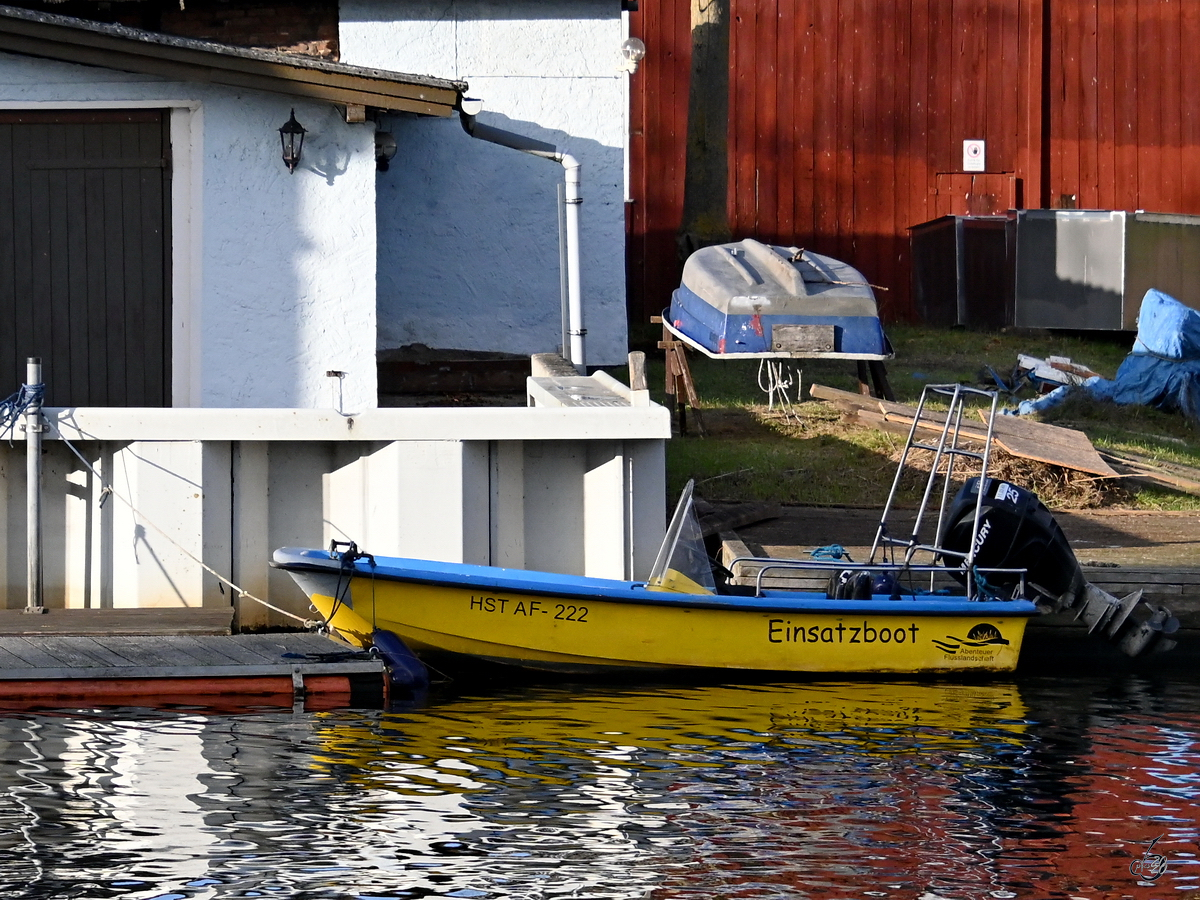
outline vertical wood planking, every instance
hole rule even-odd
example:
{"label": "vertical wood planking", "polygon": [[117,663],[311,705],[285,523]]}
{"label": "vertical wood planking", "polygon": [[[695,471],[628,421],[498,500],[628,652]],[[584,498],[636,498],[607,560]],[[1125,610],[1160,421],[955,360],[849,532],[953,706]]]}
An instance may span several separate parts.
{"label": "vertical wood planking", "polygon": [[29,212],[31,290],[28,294],[27,316],[31,319],[32,342],[26,354],[40,356],[43,361],[47,390],[46,401],[48,405],[56,405],[55,379],[58,365],[53,358],[53,336],[51,252],[52,237],[49,205],[49,170],[31,167],[33,163],[44,160],[47,156],[50,137],[48,124],[36,123],[23,130],[28,134],[24,163],[29,185]]}
{"label": "vertical wood planking", "polygon": [[855,0],[853,7],[853,45],[850,49],[854,56],[852,105],[849,112],[852,123],[850,167],[845,176],[850,192],[850,216],[845,225],[846,245],[845,257],[854,259],[860,268],[868,273],[868,281],[879,276],[874,270],[875,240],[877,226],[878,186],[876,172],[877,112],[875,105],[877,80],[869,68],[874,64],[876,23],[871,0]]}
{"label": "vertical wood planking", "polygon": [[838,20],[836,0],[813,0],[816,27],[814,43],[814,80],[812,88],[814,126],[815,158],[813,213],[815,225],[813,242],[816,250],[833,253],[836,249],[837,223],[837,167],[836,150],[838,139],[837,123],[839,71],[837,50]]}
{"label": "vertical wood planking", "polygon": [[[1157,187],[1156,209],[1169,209],[1171,204],[1178,202],[1182,191],[1182,119],[1184,99],[1181,93],[1181,70],[1186,66],[1196,66],[1196,59],[1186,59],[1181,52],[1180,41],[1182,27],[1181,8],[1184,2],[1194,4],[1197,0],[1160,0],[1159,12],[1160,22],[1160,36],[1158,60],[1161,135],[1159,143],[1160,151],[1160,176]],[[1200,98],[1194,96],[1186,101],[1192,104],[1200,102]]]}
{"label": "vertical wood planking", "polygon": [[86,170],[64,170],[61,174],[64,181],[65,194],[68,200],[65,210],[65,239],[68,250],[65,304],[67,310],[65,327],[70,349],[69,389],[71,398],[81,398],[85,403],[90,396],[92,376],[91,363],[93,355],[99,355],[102,346],[93,346],[88,339],[88,278],[87,213],[85,184]]}
{"label": "vertical wood planking", "polygon": [[797,154],[795,133],[797,128],[794,93],[796,82],[796,58],[802,38],[796,32],[796,3],[775,4],[776,30],[775,49],[775,81],[778,86],[774,112],[776,136],[776,147],[772,155],[777,162],[775,169],[775,195],[767,200],[774,213],[774,233],[778,241],[790,245],[796,241],[794,214],[796,191],[796,174],[799,161]]}
{"label": "vertical wood planking", "polygon": [[952,127],[950,113],[953,106],[954,83],[954,43],[947,30],[953,27],[953,0],[929,0],[929,75],[927,95],[927,142],[926,147],[929,170],[928,188],[932,191],[936,188],[936,173],[950,170],[952,163],[947,145],[951,139]]}
{"label": "vertical wood planking", "polygon": [[797,0],[797,10],[793,22],[795,39],[798,45],[795,75],[789,88],[792,94],[793,122],[793,172],[794,176],[793,229],[796,243],[802,246],[811,246],[816,232],[815,219],[816,140],[814,90],[817,60],[816,4],[820,0]]}
{"label": "vertical wood planking", "polygon": [[3,381],[0,390],[12,393],[19,384],[17,356],[19,352],[16,342],[18,306],[15,282],[16,248],[13,167],[13,125],[0,122],[0,377]]}
{"label": "vertical wood planking", "polygon": [[1078,143],[1079,151],[1079,208],[1099,208],[1099,193],[1097,147],[1100,135],[1097,86],[1099,80],[1097,48],[1097,4],[1104,0],[1091,0],[1080,3],[1079,22],[1079,98],[1080,102]]}
{"label": "vertical wood planking", "polygon": [[730,64],[731,68],[730,129],[731,162],[733,175],[729,205],[733,235],[737,238],[754,234],[755,174],[756,156],[754,149],[756,134],[756,53],[755,38],[757,7],[755,0],[731,0]]}
{"label": "vertical wood planking", "polygon": [[646,21],[655,17],[663,8],[663,4],[648,4],[644,11],[629,16],[630,35],[646,42],[647,54],[639,66],[639,71],[630,77],[628,118],[629,166],[629,196],[625,205],[627,319],[631,328],[642,324],[648,315],[646,300],[646,279],[651,272],[646,253],[647,230],[646,213],[651,200],[648,196],[646,177],[649,161],[646,145],[646,113],[650,92],[646,83],[667,66],[667,55],[655,42],[663,30],[646,26]]}
{"label": "vertical wood planking", "polygon": [[901,207],[904,211],[898,215],[898,226],[903,227],[919,224],[932,218],[932,207],[930,203],[930,189],[933,182],[929,161],[928,143],[930,59],[932,45],[929,9],[934,0],[911,0],[911,15],[909,32],[910,60],[909,65],[910,75],[907,113],[908,135],[901,152],[905,154],[905,167],[904,178],[907,183],[907,202]]}
{"label": "vertical wood planking", "polygon": [[[886,297],[889,318],[909,318],[907,228],[965,203],[967,192],[1009,192],[1002,178],[962,178],[961,141],[972,136],[988,140],[988,173],[1015,173],[1025,207],[1058,206],[1060,194],[1076,194],[1078,206],[1200,213],[1200,72],[1186,64],[1188,50],[1200,42],[1200,3],[1173,0],[823,0],[736,0],[731,32],[730,206],[739,233],[803,244],[846,260],[892,290]],[[664,84],[647,81],[641,91],[646,151],[635,160],[655,177],[636,180],[647,201],[631,218],[631,257],[641,251],[646,268],[658,267],[660,283],[677,284],[678,260],[649,253],[651,232],[674,235],[682,197],[664,186],[680,173],[684,132],[654,145],[655,122],[671,122],[683,107]],[[646,29],[671,30],[689,6],[680,0],[664,0],[638,14]],[[665,67],[686,75],[687,59]]]}
{"label": "vertical wood planking", "polygon": [[1138,8],[1135,2],[1115,2],[1114,15],[1114,75],[1116,134],[1115,164],[1116,168],[1115,208],[1137,209],[1140,156],[1138,149],[1138,126],[1139,114],[1137,98],[1139,86],[1138,55],[1141,42],[1138,27]]}
{"label": "vertical wood planking", "polygon": [[[1197,101],[1200,96],[1200,67],[1194,64],[1181,66],[1180,140],[1182,177],[1180,187],[1180,207],[1191,210],[1200,210],[1200,111],[1197,107]],[[1180,44],[1185,53],[1200,49],[1200,4],[1193,2],[1181,3],[1180,32]]]}
{"label": "vertical wood planking", "polygon": [[[141,185],[140,231],[142,239],[141,256],[146,301],[142,312],[145,331],[142,340],[147,360],[144,393],[146,406],[166,406],[170,404],[169,335],[168,243],[166,228],[170,219],[164,197],[168,167],[147,167],[139,170]],[[160,121],[143,123],[139,129],[139,158],[150,162],[164,157],[169,140],[166,129],[170,114],[165,112]]]}
{"label": "vertical wood planking", "polygon": [[[875,153],[875,165],[879,195],[876,199],[878,222],[876,236],[878,258],[873,278],[879,278],[878,283],[891,285],[896,283],[898,247],[895,202],[898,182],[895,163],[897,150],[897,134],[901,108],[896,96],[906,80],[902,75],[898,63],[897,47],[899,28],[897,4],[891,2],[881,4],[876,0],[874,14],[877,24],[877,60],[884,73],[893,73],[892,79],[884,78],[879,85],[876,101],[878,137]],[[882,292],[881,305],[890,306],[890,292]]]}
{"label": "vertical wood planking", "polygon": [[1080,170],[1080,144],[1082,108],[1082,83],[1084,75],[1080,68],[1082,36],[1081,8],[1084,4],[1075,0],[1069,2],[1052,4],[1052,9],[1058,9],[1064,14],[1057,39],[1062,47],[1059,75],[1062,83],[1061,119],[1056,130],[1059,162],[1057,183],[1053,190],[1052,205],[1060,194],[1077,194],[1077,205],[1085,205],[1081,193]]}
{"label": "vertical wood planking", "polygon": [[855,172],[854,141],[855,79],[856,69],[861,46],[855,0],[841,0],[838,5],[837,53],[842,76],[838,81],[836,120],[837,141],[834,150],[836,165],[835,185],[836,209],[836,248],[834,255],[841,259],[850,260],[855,258],[854,235]]}
{"label": "vertical wood planking", "polygon": [[780,155],[786,147],[780,140],[782,126],[778,109],[778,14],[776,0],[755,0],[756,16],[755,41],[756,57],[753,111],[755,124],[754,177],[754,233],[772,240],[782,240],[777,212],[778,207]]}
{"label": "vertical wood planking", "polygon": [[996,158],[991,160],[991,144],[989,141],[989,170],[999,172],[1015,172],[1018,151],[1022,138],[1018,113],[1019,103],[1019,77],[1013,78],[1013,73],[1020,73],[1018,0],[994,0],[996,8],[993,18],[994,44],[999,64],[991,68],[991,82],[994,86],[989,96],[986,124],[989,134],[999,136]]}
{"label": "vertical wood planking", "polygon": [[[110,264],[106,245],[108,240],[105,225],[105,173],[97,168],[84,171],[83,205],[86,213],[85,236],[85,250],[87,277],[87,307],[83,315],[89,347],[103,348],[107,346],[108,312],[106,299],[108,278],[107,269]],[[110,365],[119,365],[119,360],[104,351],[89,355],[89,387],[84,403],[88,405],[101,405],[106,397]]]}
{"label": "vertical wood planking", "polygon": [[1137,136],[1139,177],[1134,202],[1140,208],[1159,209],[1157,185],[1160,174],[1158,169],[1162,136],[1160,122],[1159,70],[1161,43],[1157,14],[1161,0],[1139,0],[1137,29],[1138,61],[1137,73],[1138,111],[1138,123]]}
{"label": "vertical wood planking", "polygon": [[1116,66],[1105,61],[1115,62],[1115,0],[1096,0],[1096,65],[1097,93],[1096,148],[1097,206],[1104,209],[1119,208],[1117,198],[1117,146],[1118,140],[1116,82]]}
{"label": "vertical wood planking", "polygon": [[1044,105],[1043,76],[1044,72],[1043,45],[1044,0],[1018,0],[1019,63],[1017,109],[1017,126],[1020,137],[1015,170],[1023,182],[1022,206],[1036,208],[1043,204],[1042,192],[1043,158],[1042,121]]}

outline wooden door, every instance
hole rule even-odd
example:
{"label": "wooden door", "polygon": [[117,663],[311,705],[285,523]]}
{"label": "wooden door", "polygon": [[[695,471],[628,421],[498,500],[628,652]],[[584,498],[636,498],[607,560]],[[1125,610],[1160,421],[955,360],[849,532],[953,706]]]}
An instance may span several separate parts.
{"label": "wooden door", "polygon": [[162,110],[68,110],[60,111],[0,111],[0,397],[17,389],[24,378],[26,357],[43,358],[47,405],[163,407],[171,405],[169,166],[168,114]]}

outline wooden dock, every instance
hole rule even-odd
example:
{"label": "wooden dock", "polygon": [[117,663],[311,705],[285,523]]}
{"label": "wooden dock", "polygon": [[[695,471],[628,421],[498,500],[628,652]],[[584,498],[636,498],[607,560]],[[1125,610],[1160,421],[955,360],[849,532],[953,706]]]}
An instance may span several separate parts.
{"label": "wooden dock", "polygon": [[159,706],[178,705],[229,708],[278,707],[321,709],[358,705],[377,706],[385,701],[386,673],[382,660],[312,632],[231,635],[229,610],[52,610],[42,615],[0,609],[0,706],[38,706],[79,704]]}

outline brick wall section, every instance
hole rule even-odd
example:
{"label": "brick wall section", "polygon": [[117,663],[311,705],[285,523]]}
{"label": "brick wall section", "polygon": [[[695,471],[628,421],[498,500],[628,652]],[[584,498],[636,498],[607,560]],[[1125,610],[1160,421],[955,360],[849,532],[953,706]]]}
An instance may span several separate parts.
{"label": "brick wall section", "polygon": [[11,5],[99,22],[116,23],[162,33],[248,47],[282,50],[334,60],[338,59],[338,0],[184,0],[67,0],[63,2],[39,2],[35,0],[18,0]]}

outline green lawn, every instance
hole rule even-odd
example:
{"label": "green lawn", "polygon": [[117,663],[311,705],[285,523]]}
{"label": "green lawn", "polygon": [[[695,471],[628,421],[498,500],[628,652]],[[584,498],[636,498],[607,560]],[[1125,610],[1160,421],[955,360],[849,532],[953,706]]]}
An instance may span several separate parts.
{"label": "green lawn", "polygon": [[[768,408],[757,361],[712,360],[692,351],[688,356],[709,435],[701,439],[692,434],[670,440],[667,450],[669,494],[674,497],[690,477],[696,479],[698,495],[714,501],[765,500],[800,504],[875,507],[884,503],[904,437],[843,422],[833,405],[808,399],[808,387],[815,383],[846,390],[858,390],[854,363],[798,360],[791,368],[791,399],[802,386],[804,400],[795,404],[790,414]],[[926,384],[957,383],[982,385],[990,370],[1008,381],[1020,352],[1037,357],[1065,356],[1111,379],[1132,345],[1133,335],[1086,337],[1041,333],[984,333],[965,330],[891,326],[888,331],[897,355],[886,365],[890,383],[899,402],[915,403]],[[1129,451],[1160,460],[1200,468],[1200,442],[1195,428],[1181,416],[1138,407],[1121,407],[1080,398],[1046,413],[1043,420],[1085,431],[1098,448]],[[1154,488],[1141,488],[996,454],[996,473],[1033,489],[1053,508],[1109,506],[1154,509],[1200,509],[1200,497]],[[654,399],[665,402],[662,351],[648,350],[648,375]],[[917,475],[906,480],[905,502],[916,500]],[[1034,396],[1026,389],[1021,399]]]}

